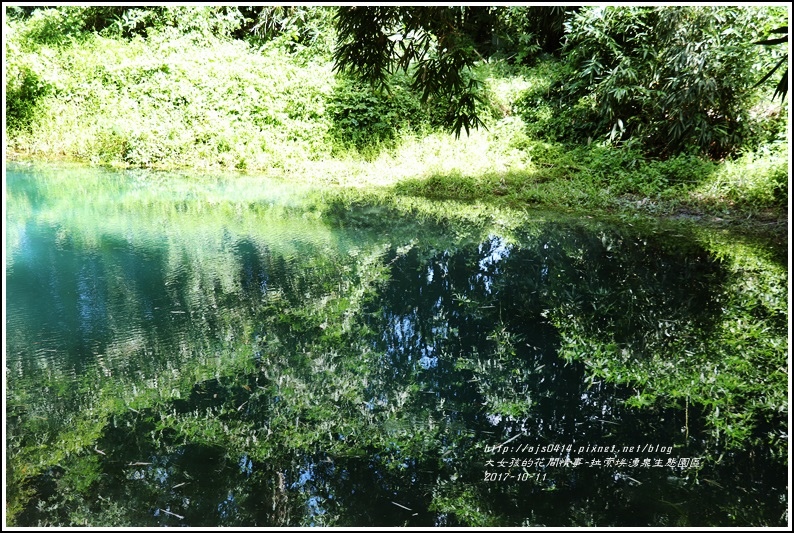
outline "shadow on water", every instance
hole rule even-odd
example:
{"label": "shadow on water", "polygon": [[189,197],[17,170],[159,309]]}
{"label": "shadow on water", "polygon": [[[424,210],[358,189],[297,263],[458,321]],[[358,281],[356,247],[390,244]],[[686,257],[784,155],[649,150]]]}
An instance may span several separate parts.
{"label": "shadow on water", "polygon": [[[661,227],[650,233],[604,223],[532,219],[512,233],[459,238],[449,227],[413,222],[380,208],[340,214],[348,224],[334,223],[294,206],[283,209],[285,192],[240,200],[233,186],[219,181],[200,186],[176,178],[148,196],[139,177],[15,171],[9,182],[7,290],[7,463],[8,511],[13,525],[196,526],[654,526],[781,525],[786,523],[786,307],[784,286],[788,275],[754,249]],[[192,200],[175,205],[168,193],[194,187]],[[86,202],[67,209],[67,199],[80,193]]]}

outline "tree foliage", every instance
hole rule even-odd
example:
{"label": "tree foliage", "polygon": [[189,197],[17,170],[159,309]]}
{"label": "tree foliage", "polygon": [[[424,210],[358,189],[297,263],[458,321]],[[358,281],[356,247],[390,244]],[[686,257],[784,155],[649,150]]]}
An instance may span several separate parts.
{"label": "tree foliage", "polygon": [[[718,158],[742,150],[757,133],[754,88],[764,84],[784,67],[787,56],[781,48],[788,40],[782,7],[696,6],[674,7],[454,6],[366,6],[344,7],[302,6],[102,6],[10,7],[5,12],[19,30],[8,70],[6,112],[12,119],[10,127],[21,130],[29,126],[36,103],[52,92],[48,65],[16,65],[15,58],[30,52],[34,58],[40,47],[64,49],[99,36],[124,42],[134,38],[175,40],[186,36],[200,46],[237,39],[262,52],[266,46],[286,51],[292,59],[307,61],[333,61],[337,72],[354,75],[381,93],[364,96],[374,104],[364,111],[376,113],[375,108],[401,109],[391,104],[397,84],[422,102],[424,115],[457,135],[483,125],[488,113],[490,90],[474,72],[480,63],[497,59],[525,67],[546,53],[558,57],[557,82],[548,90],[535,87],[512,108],[529,123],[527,128],[553,140],[577,143],[603,140],[610,144],[632,144],[656,155],[668,156],[690,151],[702,152]],[[787,68],[774,90],[773,99],[788,94]],[[514,102],[498,104],[503,113]],[[347,120],[343,109],[333,119]]]}
{"label": "tree foliage", "polygon": [[479,56],[471,36],[463,29],[468,11],[460,7],[344,7],[339,9],[337,16],[338,43],[334,55],[335,67],[338,71],[352,73],[378,88],[389,92],[389,76],[399,69],[412,76],[411,88],[421,94],[422,103],[432,102],[436,105],[444,106],[444,124],[453,130],[458,137],[464,128],[467,133],[473,128],[484,125],[477,113],[476,105],[483,102],[482,82],[471,76],[470,72]]}
{"label": "tree foliage", "polygon": [[[782,37],[774,38],[768,38],[757,42],[754,44],[768,46],[782,44],[788,45],[788,26],[784,26],[771,31],[772,34],[786,34]],[[786,68],[776,87],[775,91],[773,95],[773,99],[780,95],[781,100],[785,99],[788,89],[788,68]],[[761,85],[773,75],[788,59],[788,54],[786,54],[778,60],[778,61],[756,85],[756,87]]]}
{"label": "tree foliage", "polygon": [[555,6],[512,6],[508,7],[490,7],[493,19],[492,24],[493,41],[497,44],[493,52],[507,57],[517,63],[527,63],[542,53],[558,55],[561,51],[564,41],[565,21],[572,13],[579,10],[575,7]]}
{"label": "tree foliage", "polygon": [[750,111],[754,96],[752,85],[759,75],[759,58],[751,40],[769,24],[769,12],[765,9],[726,7],[587,7],[574,14],[566,23],[566,39],[561,70],[549,92],[528,99],[522,105],[529,116],[537,113],[532,105],[553,105],[549,125],[540,128],[555,133],[556,139],[577,142],[602,139],[611,144],[628,143],[662,156],[694,151],[720,157],[740,150],[753,133]]}
{"label": "tree foliage", "polygon": [[[340,7],[337,18],[339,38],[334,57],[337,70],[354,73],[379,88],[389,90],[388,76],[398,69],[411,74],[413,89],[421,93],[423,101],[433,100],[445,107],[444,124],[457,134],[482,124],[475,105],[482,100],[482,84],[468,74],[484,53],[506,52],[519,63],[540,53],[561,50],[566,69],[554,95],[560,107],[556,115],[566,115],[574,128],[565,128],[564,137],[603,138],[609,143],[630,142],[664,156],[696,149],[718,158],[737,150],[748,135],[750,90],[758,67],[758,54],[752,46],[752,37],[765,29],[770,17],[767,8],[710,7],[608,7],[568,8],[560,7],[473,8],[461,7]],[[785,94],[786,74],[774,94]],[[760,44],[779,44],[785,39],[770,39]],[[485,34],[491,37],[491,46],[486,46]]]}

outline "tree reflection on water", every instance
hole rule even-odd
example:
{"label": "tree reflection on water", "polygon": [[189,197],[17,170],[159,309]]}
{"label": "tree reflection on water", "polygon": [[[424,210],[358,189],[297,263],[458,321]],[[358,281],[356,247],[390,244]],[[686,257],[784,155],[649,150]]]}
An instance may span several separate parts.
{"label": "tree reflection on water", "polygon": [[[628,526],[779,525],[785,522],[785,375],[787,309],[783,300],[787,272],[756,247],[662,228],[652,232],[594,222],[537,219],[509,236],[495,233],[456,238],[432,224],[415,225],[386,212],[368,227],[346,228],[332,215],[315,218],[276,203],[228,201],[207,208],[200,199],[176,204],[168,195],[134,196],[119,175],[74,179],[21,172],[9,178],[9,232],[7,351],[7,507],[12,525],[199,526]],[[594,464],[605,458],[665,460],[664,467]],[[66,212],[64,200],[80,184],[91,200]],[[672,446],[671,454],[623,452],[623,446]],[[669,458],[700,458],[698,467],[668,466]],[[615,445],[619,454],[578,450]],[[544,454],[527,451],[548,444],[562,446]],[[486,471],[503,479],[486,482]]]}

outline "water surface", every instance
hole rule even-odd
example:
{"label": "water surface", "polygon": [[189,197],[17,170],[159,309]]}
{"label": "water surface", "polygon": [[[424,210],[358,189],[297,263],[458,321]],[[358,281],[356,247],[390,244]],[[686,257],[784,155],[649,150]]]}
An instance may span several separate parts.
{"label": "water surface", "polygon": [[786,524],[787,313],[785,255],[763,244],[703,230],[661,225],[640,229],[625,223],[531,215],[512,229],[420,220],[380,206],[345,206],[322,192],[273,180],[13,165],[6,169],[6,444],[9,523],[24,526],[404,526],[757,526]]}

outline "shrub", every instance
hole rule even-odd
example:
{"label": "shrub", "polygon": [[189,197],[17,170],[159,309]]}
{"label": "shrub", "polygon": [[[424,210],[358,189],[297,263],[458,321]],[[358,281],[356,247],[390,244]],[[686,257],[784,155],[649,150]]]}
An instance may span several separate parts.
{"label": "shrub", "polygon": [[[749,132],[751,87],[758,77],[757,53],[751,42],[770,21],[769,8],[701,7],[586,7],[568,19],[565,65],[557,84],[551,87],[546,98],[556,107],[552,119],[545,121],[552,135],[580,141],[588,138],[615,143],[631,141],[656,154],[667,156],[695,148],[714,157],[721,157],[739,149]],[[529,94],[524,98],[539,100],[539,94]]]}
{"label": "shrub", "polygon": [[16,34],[22,29],[16,22],[12,27],[5,27],[9,37],[5,44],[6,50],[4,66],[6,99],[5,106],[6,127],[11,131],[19,131],[29,129],[34,122],[41,103],[54,90],[52,78],[46,74],[52,70],[49,61],[48,55],[43,55],[36,51],[25,51]]}
{"label": "shrub", "polygon": [[51,90],[51,85],[46,81],[33,69],[28,65],[23,64],[13,66],[7,71],[6,94],[5,110],[7,127],[11,130],[22,130],[30,127],[35,119],[39,103]]}
{"label": "shrub", "polygon": [[140,7],[114,6],[61,6],[56,8],[36,8],[28,14],[24,11],[16,10],[14,18],[25,22],[24,40],[31,46],[44,45],[53,46],[67,43],[74,39],[83,39],[94,33],[100,33],[106,36],[130,38],[136,35],[146,36],[154,32],[173,28],[181,34],[191,34],[198,40],[210,38],[228,38],[238,31],[244,21],[244,17],[238,8],[233,6],[162,6]]}
{"label": "shrub", "polygon": [[83,8],[71,6],[65,6],[60,8],[43,8],[35,10],[20,28],[20,34],[18,40],[25,50],[34,50],[40,45],[56,46],[69,41],[81,35],[85,27],[85,21],[83,15]]}
{"label": "shrub", "polygon": [[559,52],[563,41],[565,16],[571,11],[579,9],[560,6],[512,6],[508,7],[491,8],[495,16],[494,32],[500,55],[505,55],[516,63],[530,63],[543,53],[554,54]]}
{"label": "shrub", "polygon": [[326,105],[326,111],[332,123],[330,134],[334,141],[361,150],[395,138],[400,130],[416,129],[429,121],[423,110],[418,98],[398,82],[393,82],[391,94],[379,93],[363,82],[341,77]]}
{"label": "shrub", "polygon": [[244,37],[253,44],[258,45],[272,41],[284,47],[288,52],[299,55],[307,51],[313,56],[323,56],[329,59],[333,45],[335,34],[333,19],[337,8],[322,6],[263,6],[256,8],[240,8],[246,13],[250,12],[252,16],[246,27],[245,35],[238,33],[238,37]]}

